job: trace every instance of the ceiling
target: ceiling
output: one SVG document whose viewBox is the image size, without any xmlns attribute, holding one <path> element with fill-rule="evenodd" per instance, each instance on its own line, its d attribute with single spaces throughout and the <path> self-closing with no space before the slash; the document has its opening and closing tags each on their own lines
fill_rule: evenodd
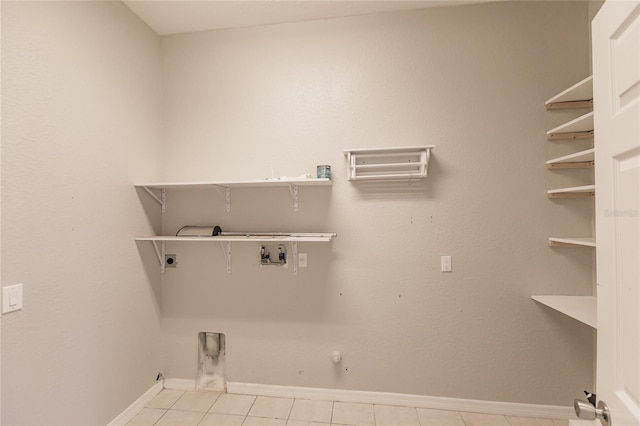
<svg viewBox="0 0 640 426">
<path fill-rule="evenodd" d="M 262 0 L 258 1 L 236 0 L 214 0 L 204 1 L 182 0 L 124 0 L 126 5 L 159 35 L 163 35 L 219 29 L 265 25 L 359 15 L 388 11 L 414 9 L 441 6 L 451 6 L 497 0 L 416 0 L 412 1 L 398 0 L 352 0 L 348 1 L 338 0 L 300 0 L 296 1 Z"/>
</svg>

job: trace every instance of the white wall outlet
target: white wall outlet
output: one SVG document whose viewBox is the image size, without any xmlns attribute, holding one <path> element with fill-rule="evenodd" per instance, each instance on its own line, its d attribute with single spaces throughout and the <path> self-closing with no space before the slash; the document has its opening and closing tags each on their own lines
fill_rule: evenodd
<svg viewBox="0 0 640 426">
<path fill-rule="evenodd" d="M 444 272 L 452 272 L 452 261 L 451 256 L 441 256 L 441 271 Z"/>
<path fill-rule="evenodd" d="M 22 309 L 23 305 L 23 284 L 17 284 L 10 286 L 6 286 L 2 288 L 2 314 L 7 313 L 15 311 Z"/>
<path fill-rule="evenodd" d="M 308 266 L 307 259 L 307 253 L 298 253 L 298 266 L 302 268 L 306 268 Z"/>
</svg>

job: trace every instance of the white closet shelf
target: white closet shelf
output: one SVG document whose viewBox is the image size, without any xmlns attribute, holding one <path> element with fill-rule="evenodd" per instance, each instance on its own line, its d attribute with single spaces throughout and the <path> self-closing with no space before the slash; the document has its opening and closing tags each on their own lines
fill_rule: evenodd
<svg viewBox="0 0 640 426">
<path fill-rule="evenodd" d="M 273 233 L 275 234 L 267 236 L 263 235 L 227 236 L 190 237 L 180 236 L 149 236 L 135 237 L 135 241 L 150 241 L 153 245 L 162 273 L 166 271 L 166 242 L 173 242 L 200 243 L 206 242 L 212 243 L 220 243 L 222 248 L 226 263 L 226 269 L 227 273 L 231 273 L 231 265 L 232 255 L 231 244 L 237 242 L 270 243 L 290 243 L 292 249 L 290 259 L 292 259 L 294 276 L 298 273 L 298 242 L 309 242 L 320 243 L 329 242 L 338 234 L 334 233 L 295 233 L 283 234 Z"/>
<path fill-rule="evenodd" d="M 593 148 L 549 160 L 546 163 L 548 169 L 565 169 L 586 168 L 590 168 L 594 167 L 595 160 Z"/>
<path fill-rule="evenodd" d="M 249 234 L 245 236 L 211 236 L 207 237 L 189 236 L 149 236 L 135 237 L 135 241 L 176 242 L 267 242 L 271 243 L 288 242 L 330 242 L 336 235 L 336 233 L 292 233 L 287 235 L 259 236 Z"/>
<path fill-rule="evenodd" d="M 536 301 L 568 316 L 592 327 L 597 329 L 597 300 L 595 296 L 571 296 L 549 295 L 535 295 L 530 297 Z"/>
<path fill-rule="evenodd" d="M 381 148 L 351 149 L 343 150 L 347 160 L 347 172 L 348 180 L 354 181 L 365 180 L 400 180 L 419 179 L 427 177 L 430 151 L 434 148 L 433 144 L 424 146 Z"/>
<path fill-rule="evenodd" d="M 573 140 L 578 139 L 586 139 L 593 138 L 594 134 L 594 112 L 590 112 L 561 125 L 547 132 L 547 140 L 565 140 L 569 139 Z"/>
<path fill-rule="evenodd" d="M 235 181 L 207 181 L 185 182 L 161 182 L 136 184 L 135 187 L 144 189 L 149 195 L 161 205 L 162 212 L 164 213 L 166 209 L 166 189 L 173 189 L 213 188 L 217 190 L 225 189 L 226 212 L 229 213 L 231 209 L 231 188 L 238 188 L 277 187 L 285 187 L 289 188 L 293 201 L 294 211 L 298 212 L 299 202 L 298 188 L 302 186 L 314 187 L 323 186 L 332 186 L 331 180 L 327 178 L 268 178 L 266 179 Z M 160 190 L 160 195 L 156 195 L 152 190 Z"/>
<path fill-rule="evenodd" d="M 234 181 L 209 181 L 187 182 L 173 182 L 151 183 L 136 184 L 135 187 L 147 188 L 151 189 L 192 188 L 221 187 L 228 188 L 269 187 L 287 187 L 292 185 L 303 186 L 329 186 L 333 184 L 329 178 L 275 178 L 273 179 L 265 179 Z"/>
<path fill-rule="evenodd" d="M 576 238 L 554 237 L 549 237 L 548 241 L 549 247 L 596 247 L 596 243 L 595 238 Z"/>
<path fill-rule="evenodd" d="M 595 185 L 588 185 L 584 186 L 556 189 L 547 191 L 547 198 L 589 198 L 595 196 Z"/>
<path fill-rule="evenodd" d="M 584 108 L 591 108 L 593 105 L 593 76 L 590 76 L 551 98 L 544 103 L 547 110 L 569 109 Z"/>
</svg>

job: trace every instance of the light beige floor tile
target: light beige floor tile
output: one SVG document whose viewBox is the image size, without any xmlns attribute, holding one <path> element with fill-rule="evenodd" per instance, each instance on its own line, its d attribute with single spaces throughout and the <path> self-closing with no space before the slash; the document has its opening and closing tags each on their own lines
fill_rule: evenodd
<svg viewBox="0 0 640 426">
<path fill-rule="evenodd" d="M 154 408 L 143 408 L 140 412 L 127 423 L 127 426 L 149 426 L 153 425 L 165 414 L 167 410 Z"/>
<path fill-rule="evenodd" d="M 288 420 L 286 424 L 286 426 L 331 426 L 330 423 L 316 422 L 307 421 L 295 420 Z"/>
<path fill-rule="evenodd" d="M 208 391 L 188 391 L 183 394 L 171 408 L 175 410 L 190 411 L 200 411 L 205 412 L 209 410 L 222 392 Z"/>
<path fill-rule="evenodd" d="M 300 399 L 296 399 L 289 415 L 289 419 L 294 420 L 298 420 L 314 422 L 323 422 L 328 423 L 332 421 L 332 413 L 333 401 L 324 401 Z"/>
<path fill-rule="evenodd" d="M 376 426 L 418 426 L 420 425 L 416 410 L 415 408 L 409 407 L 392 406 L 382 405 L 374 405 L 375 418 Z"/>
<path fill-rule="evenodd" d="M 339 424 L 361 426 L 375 426 L 374 408 L 373 404 L 356 403 L 338 402 L 334 402 L 333 410 L 332 423 Z"/>
<path fill-rule="evenodd" d="M 205 413 L 203 412 L 186 411 L 172 410 L 168 410 L 159 420 L 156 424 L 156 426 L 197 426 L 201 419 L 204 417 Z"/>
<path fill-rule="evenodd" d="M 248 414 L 253 417 L 260 417 L 273 418 L 288 419 L 294 400 L 295 399 L 271 397 L 258 396 L 255 401 Z"/>
<path fill-rule="evenodd" d="M 212 413 L 207 413 L 204 418 L 200 421 L 199 426 L 241 426 L 244 420 L 245 420 L 245 416 L 241 415 L 222 414 Z"/>
<path fill-rule="evenodd" d="M 416 409 L 421 426 L 465 426 L 465 425 L 459 412 L 453 411 L 429 409 L 418 408 Z"/>
<path fill-rule="evenodd" d="M 505 416 L 497 415 L 484 414 L 463 412 L 461 414 L 466 426 L 510 426 Z"/>
<path fill-rule="evenodd" d="M 218 398 L 209 411 L 213 413 L 241 415 L 246 416 L 251 408 L 257 396 L 249 395 L 245 395 L 229 394 L 223 393 Z"/>
<path fill-rule="evenodd" d="M 247 416 L 242 426 L 286 426 L 286 420 L 284 419 L 271 418 L 253 417 Z"/>
<path fill-rule="evenodd" d="M 554 424 L 558 426 L 569 426 L 569 419 L 552 419 L 554 420 Z"/>
<path fill-rule="evenodd" d="M 515 426 L 556 426 L 555 422 L 551 419 L 543 418 L 523 417 L 519 417 L 507 416 L 507 419 L 510 425 Z"/>
<path fill-rule="evenodd" d="M 172 407 L 175 403 L 184 393 L 183 391 L 164 389 L 145 406 L 151 408 L 155 408 L 168 409 Z"/>
</svg>

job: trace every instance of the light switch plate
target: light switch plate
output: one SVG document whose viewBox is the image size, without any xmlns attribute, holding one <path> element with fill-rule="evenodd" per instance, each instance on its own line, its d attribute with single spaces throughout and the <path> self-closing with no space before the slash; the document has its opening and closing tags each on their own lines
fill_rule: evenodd
<svg viewBox="0 0 640 426">
<path fill-rule="evenodd" d="M 307 259 L 307 253 L 298 253 L 298 264 L 300 268 L 305 268 L 308 266 Z"/>
<path fill-rule="evenodd" d="M 451 256 L 441 256 L 441 271 L 444 272 L 451 272 L 452 270 L 452 263 Z"/>
<path fill-rule="evenodd" d="M 17 284 L 10 286 L 6 286 L 2 288 L 2 314 L 7 313 L 15 311 L 22 309 L 23 305 L 23 284 Z"/>
</svg>

